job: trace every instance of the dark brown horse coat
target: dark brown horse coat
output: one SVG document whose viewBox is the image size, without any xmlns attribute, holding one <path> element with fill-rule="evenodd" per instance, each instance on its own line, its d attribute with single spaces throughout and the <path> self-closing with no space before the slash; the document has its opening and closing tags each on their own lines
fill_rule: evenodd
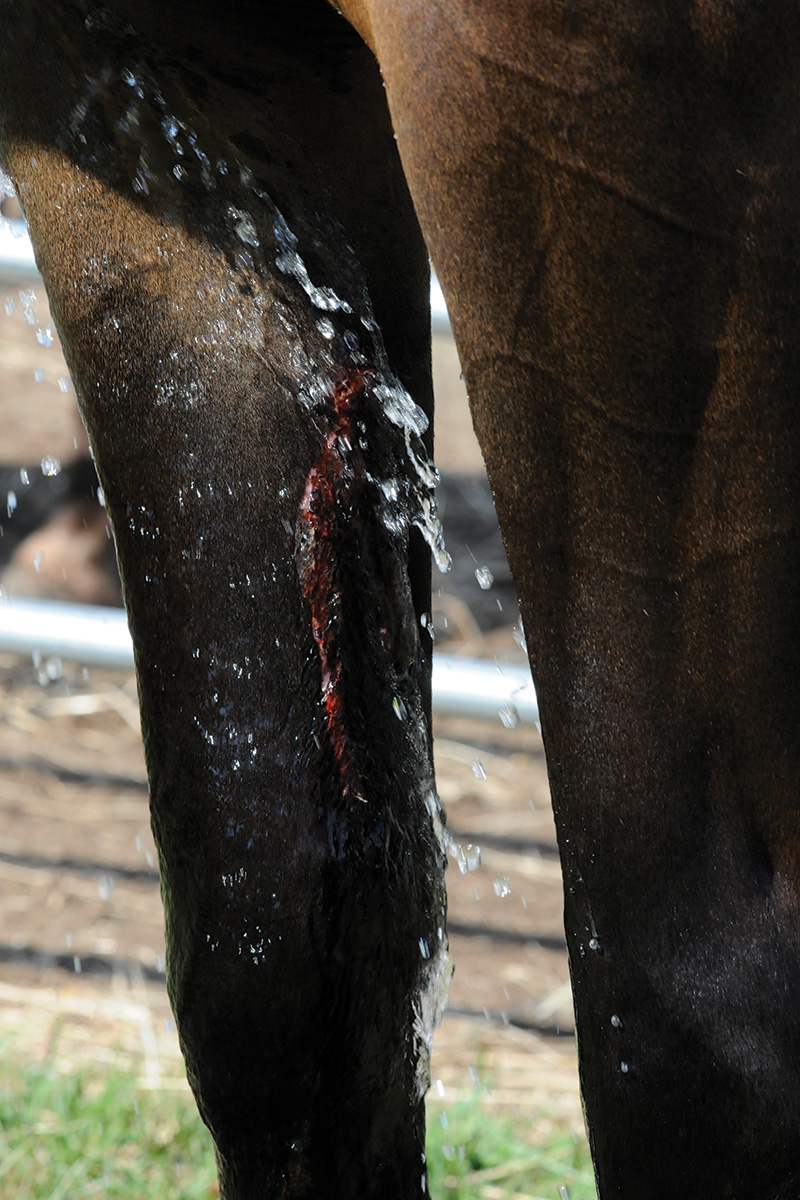
<svg viewBox="0 0 800 1200">
<path fill-rule="evenodd" d="M 800 12 L 781 0 L 379 0 L 340 5 L 372 49 L 322 0 L 157 3 L 153 0 L 0 0 L 0 151 L 21 195 L 90 433 L 114 528 L 135 647 L 167 920 L 170 989 L 192 1084 L 216 1142 L 224 1197 L 411 1197 L 426 1193 L 422 1099 L 426 1037 L 444 979 L 442 857 L 429 754 L 428 542 L 437 543 L 430 503 L 427 245 L 445 289 L 518 591 L 541 709 L 560 840 L 584 1093 L 601 1197 L 780 1199 L 800 1196 L 800 940 L 798 878 L 800 383 Z"/>
</svg>

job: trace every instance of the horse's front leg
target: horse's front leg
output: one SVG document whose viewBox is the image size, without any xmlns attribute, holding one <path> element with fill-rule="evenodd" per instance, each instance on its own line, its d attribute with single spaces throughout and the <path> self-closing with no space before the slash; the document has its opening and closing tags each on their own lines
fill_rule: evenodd
<svg viewBox="0 0 800 1200">
<path fill-rule="evenodd" d="M 402 4 L 366 3 L 409 182 L 446 293 L 523 612 L 541 711 L 566 884 L 565 905 L 584 1094 L 602 1198 L 783 1200 L 800 1195 L 800 859 L 798 841 L 800 753 L 800 289 L 798 150 L 800 143 L 800 25 L 796 8 L 779 3 L 726 6 L 620 0 L 601 5 L 413 0 Z"/>
<path fill-rule="evenodd" d="M 221 30 L 203 11 L 166 15 L 157 4 L 85 21 L 68 6 L 6 3 L 0 4 L 2 151 L 23 202 L 90 434 L 114 529 L 135 651 L 167 924 L 169 986 L 190 1079 L 216 1145 L 226 1200 L 269 1197 L 415 1197 L 425 1193 L 423 1102 L 427 1038 L 444 962 L 442 861 L 428 741 L 429 641 L 424 625 L 430 556 L 422 534 L 435 541 L 425 413 L 430 407 L 426 259 L 400 171 L 375 63 L 340 17 L 323 6 L 307 46 L 289 17 Z M 387 346 L 377 330 L 384 321 L 399 331 Z"/>
</svg>

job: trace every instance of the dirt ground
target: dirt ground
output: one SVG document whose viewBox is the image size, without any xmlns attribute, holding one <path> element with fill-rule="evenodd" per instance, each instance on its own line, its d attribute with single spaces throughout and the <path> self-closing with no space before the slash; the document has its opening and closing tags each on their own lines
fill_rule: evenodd
<svg viewBox="0 0 800 1200">
<path fill-rule="evenodd" d="M 163 931 L 133 679 L 126 675 L 55 662 L 38 663 L 0 656 L 0 1036 L 12 1036 L 38 1057 L 51 1053 L 65 1065 L 85 1060 L 130 1062 L 150 1086 L 185 1087 L 163 980 Z M 451 952 L 455 965 L 449 1010 L 437 1036 L 432 1072 L 437 1094 L 451 1100 L 483 1087 L 491 1104 L 581 1129 L 567 967 L 563 943 L 560 879 L 541 742 L 534 729 L 505 729 L 499 718 L 489 723 L 440 718 L 435 722 L 438 783 L 451 829 L 464 846 L 480 846 L 480 864 L 462 874 L 454 859 L 448 869 Z M 57 343 L 48 346 L 51 325 L 41 286 L 32 285 L 36 298 L 20 296 L 20 283 L 0 280 L 0 463 L 17 471 L 48 456 L 69 460 L 77 433 L 74 400 Z M 471 477 L 482 470 L 452 343 L 440 337 L 436 345 L 438 463 L 443 473 Z M 503 625 L 482 635 L 463 598 L 440 599 L 439 623 L 448 651 L 518 662 L 522 655 L 512 636 L 513 606 L 504 605 Z M 0 496 L 3 523 L 12 521 Z"/>
</svg>

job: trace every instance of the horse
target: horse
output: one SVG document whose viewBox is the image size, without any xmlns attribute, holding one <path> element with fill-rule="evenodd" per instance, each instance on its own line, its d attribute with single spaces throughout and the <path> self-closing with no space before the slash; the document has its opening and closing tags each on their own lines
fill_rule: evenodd
<svg viewBox="0 0 800 1200">
<path fill-rule="evenodd" d="M 539 703 L 560 846 L 583 1097 L 600 1198 L 779 1200 L 800 1195 L 800 863 L 797 829 L 800 683 L 800 415 L 798 411 L 800 13 L 784 0 L 602 0 L 338 0 L 235 0 L 223 7 L 206 0 L 0 0 L 0 152 L 23 204 L 85 419 L 112 524 L 134 646 L 168 941 L 168 985 L 190 1082 L 214 1140 L 224 1200 L 425 1196 L 424 1107 L 427 1050 L 447 986 L 443 821 L 430 765 L 430 559 L 447 566 L 433 500 L 427 256 L 445 292 L 517 591 Z"/>
</svg>

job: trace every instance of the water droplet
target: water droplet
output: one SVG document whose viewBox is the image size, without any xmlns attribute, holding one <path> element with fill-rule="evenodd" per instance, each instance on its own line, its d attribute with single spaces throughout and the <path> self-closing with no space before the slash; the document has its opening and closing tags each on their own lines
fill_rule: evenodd
<svg viewBox="0 0 800 1200">
<path fill-rule="evenodd" d="M 49 681 L 54 681 L 62 677 L 63 670 L 62 661 L 60 657 L 56 656 L 49 657 L 45 662 L 44 670 Z"/>
<path fill-rule="evenodd" d="M 44 347 L 48 347 L 52 345 L 54 339 L 52 329 L 51 327 L 40 327 L 36 331 L 36 338 L 39 344 Z"/>
<path fill-rule="evenodd" d="M 36 301 L 36 292 L 32 289 L 20 289 L 18 295 L 23 308 L 23 315 L 27 323 L 34 326 L 38 325 L 38 319 L 35 310 L 33 306 Z"/>
<path fill-rule="evenodd" d="M 17 302 L 10 296 L 4 300 L 4 308 L 6 315 L 11 316 L 17 311 Z"/>
<path fill-rule="evenodd" d="M 620 1065 L 620 1069 L 622 1073 L 628 1073 L 629 1068 L 626 1061 L 621 1061 Z"/>
<path fill-rule="evenodd" d="M 622 1027 L 622 1023 L 619 1017 L 615 1014 L 613 1014 L 610 1019 L 610 1022 L 613 1027 L 618 1029 Z"/>
<path fill-rule="evenodd" d="M 82 971 L 81 959 L 77 956 L 73 956 L 73 960 L 74 972 L 79 975 Z"/>
<path fill-rule="evenodd" d="M 435 1080 L 434 1085 L 437 1093 L 440 1098 L 445 1098 L 445 1088 L 442 1080 L 439 1078 Z"/>
<path fill-rule="evenodd" d="M 487 565 L 476 569 L 474 573 L 479 586 L 484 590 L 489 590 L 492 586 L 494 582 L 494 577 Z"/>
<path fill-rule="evenodd" d="M 463 844 L 453 839 L 448 843 L 448 851 L 455 860 L 462 875 L 476 870 L 481 866 L 481 852 L 479 846 L 468 844 Z"/>
<path fill-rule="evenodd" d="M 511 886 L 508 877 L 503 875 L 495 875 L 493 882 L 493 888 L 496 895 L 501 898 L 508 896 L 511 892 Z"/>
<path fill-rule="evenodd" d="M 430 959 L 430 950 L 427 941 L 423 937 L 419 937 L 419 941 L 420 953 L 424 959 Z"/>
<path fill-rule="evenodd" d="M 423 410 L 417 405 L 404 387 L 398 382 L 393 385 L 383 382 L 374 386 L 374 395 L 381 401 L 384 414 L 390 422 L 416 436 L 422 436 L 429 427 L 429 419 Z M 430 483 L 435 483 L 435 477 Z"/>
<path fill-rule="evenodd" d="M 520 723 L 520 717 L 517 707 L 512 703 L 499 710 L 499 716 L 502 723 L 506 728 L 516 728 Z"/>
<path fill-rule="evenodd" d="M 7 514 L 10 518 L 17 507 L 17 498 L 14 491 L 8 491 L 6 503 L 7 510 Z"/>
<path fill-rule="evenodd" d="M 258 247 L 260 243 L 254 222 L 250 214 L 233 206 L 228 207 L 228 216 L 233 222 L 234 231 L 241 241 L 250 246 Z"/>
<path fill-rule="evenodd" d="M 405 705 L 401 698 L 398 697 L 394 697 L 393 702 L 393 707 L 395 714 L 399 720 L 404 721 L 407 719 L 407 710 Z"/>
<path fill-rule="evenodd" d="M 60 473 L 62 468 L 60 459 L 51 455 L 46 455 L 41 460 L 41 468 L 43 475 L 50 477 L 56 476 Z"/>
<path fill-rule="evenodd" d="M 472 773 L 475 778 L 483 780 L 487 778 L 486 770 L 484 765 L 477 757 L 472 764 Z"/>
<path fill-rule="evenodd" d="M 564 1184 L 558 1186 L 559 1200 L 570 1200 L 570 1195 L 569 1188 Z"/>
<path fill-rule="evenodd" d="M 28 472 L 26 468 L 20 468 L 19 474 L 20 476 L 20 480 L 23 485 L 29 485 L 29 481 L 30 483 Z"/>
<path fill-rule="evenodd" d="M 68 393 L 71 389 L 71 383 L 69 377 L 61 375 L 59 376 L 57 381 L 59 390 L 64 393 Z"/>
<path fill-rule="evenodd" d="M 588 946 L 590 950 L 597 951 L 600 945 L 598 939 L 595 937 L 591 937 L 588 942 Z"/>
<path fill-rule="evenodd" d="M 33 373 L 34 381 L 40 383 L 44 381 L 46 377 L 46 373 L 44 369 L 40 367 L 35 369 Z"/>
<path fill-rule="evenodd" d="M 42 562 L 43 558 L 43 553 L 39 551 L 35 553 L 33 560 L 33 565 L 36 572 L 40 572 Z"/>
</svg>

